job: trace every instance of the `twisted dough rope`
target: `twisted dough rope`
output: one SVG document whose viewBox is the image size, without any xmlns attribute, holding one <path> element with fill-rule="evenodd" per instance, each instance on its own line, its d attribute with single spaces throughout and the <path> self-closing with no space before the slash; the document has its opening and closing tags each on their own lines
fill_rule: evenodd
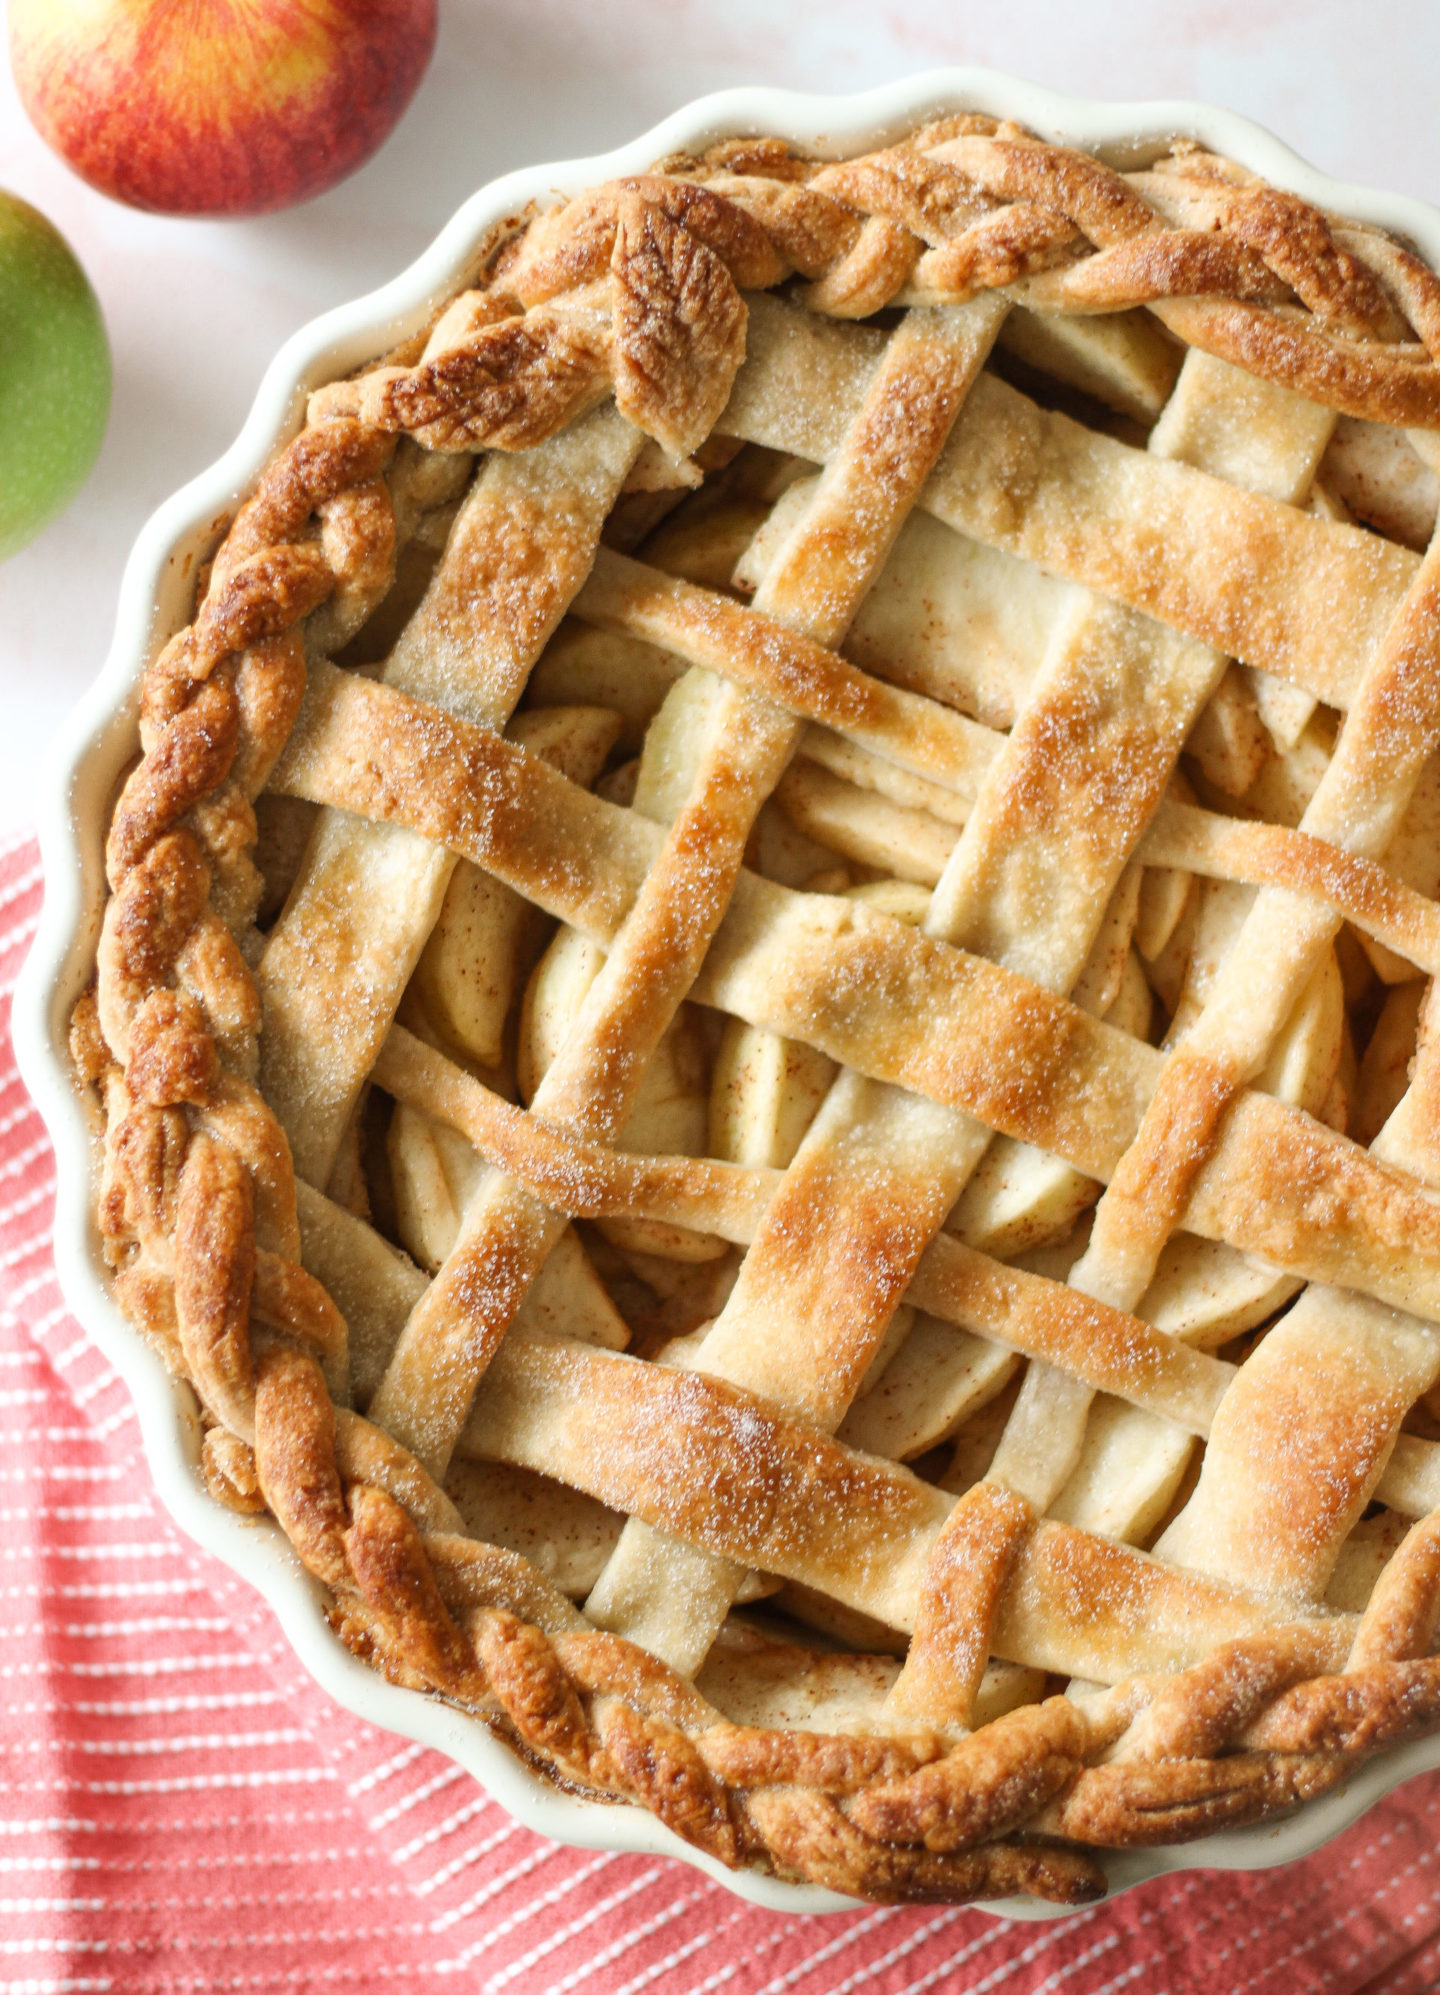
<svg viewBox="0 0 1440 1995">
<path fill-rule="evenodd" d="M 269 1508 L 335 1598 L 339 1632 L 391 1676 L 490 1714 L 559 1778 L 640 1801 L 725 1863 L 764 1863 L 871 1897 L 957 1897 L 1025 1891 L 1075 1902 L 1105 1888 L 1099 1869 L 1079 1852 L 995 1840 L 1026 1823 L 1098 1843 L 1177 1839 L 1273 1810 L 1338 1779 L 1359 1757 L 1440 1717 L 1440 1664 L 1402 1659 L 1430 1647 L 1440 1582 L 1436 1532 L 1418 1524 L 1378 1588 L 1345 1676 L 1317 1678 L 1304 1624 L 1236 1645 L 1184 1676 L 1122 1686 L 1088 1711 L 1062 1698 L 1020 1709 L 952 1748 L 931 1733 L 862 1740 L 732 1726 L 646 1652 L 592 1629 L 519 1558 L 459 1537 L 454 1509 L 406 1452 L 357 1416 L 336 1411 L 319 1359 L 344 1397 L 345 1328 L 324 1290 L 300 1266 L 293 1172 L 284 1135 L 251 1084 L 259 1005 L 241 946 L 256 907 L 253 802 L 289 733 L 304 687 L 303 622 L 323 650 L 355 629 L 392 581 L 396 522 L 382 474 L 399 430 L 432 448 L 528 448 L 613 390 L 620 408 L 676 457 L 698 445 L 722 409 L 744 349 L 741 287 L 765 287 L 799 270 L 812 309 L 859 317 L 900 295 L 958 297 L 1043 270 L 1061 306 L 1104 309 L 1213 286 L 1228 269 L 1240 319 L 1199 305 L 1194 343 L 1246 337 L 1245 364 L 1382 419 L 1440 422 L 1433 360 L 1396 345 L 1400 307 L 1429 340 L 1440 325 L 1435 278 L 1382 237 L 1336 239 L 1320 215 L 1200 154 L 1168 162 L 1172 199 L 1227 216 L 1205 230 L 1162 230 L 1159 209 L 1098 163 L 985 121 L 956 120 L 884 155 L 816 171 L 771 142 L 719 149 L 684 179 L 646 177 L 597 190 L 539 220 L 501 257 L 491 289 L 456 301 L 416 367 L 379 369 L 313 397 L 310 425 L 266 472 L 217 554 L 199 612 L 145 675 L 140 763 L 124 784 L 107 842 L 108 901 L 93 993 L 76 1007 L 76 1063 L 102 1090 L 108 1131 L 100 1216 L 122 1305 L 197 1389 L 211 1418 L 202 1460 L 211 1493 L 241 1509 Z M 251 1343 L 252 1315 L 314 1352 Z M 1288 285 L 1317 324 L 1282 318 Z"/>
<path fill-rule="evenodd" d="M 818 314 L 861 319 L 892 303 L 961 303 L 983 290 L 1013 286 L 1020 301 L 1051 312 L 1113 312 L 1147 305 L 1183 340 L 1354 417 L 1440 429 L 1440 280 L 1414 255 L 1377 230 L 1330 221 L 1319 209 L 1198 148 L 1178 148 L 1145 173 L 1122 175 L 1086 154 L 1040 141 L 1013 125 L 968 116 L 929 127 L 889 150 L 827 166 L 804 160 L 778 140 L 734 141 L 671 168 L 684 177 L 636 176 L 592 190 L 538 217 L 496 256 L 485 289 L 456 302 L 437 348 L 418 367 L 387 367 L 320 391 L 311 412 L 349 413 L 382 430 L 404 430 L 435 448 L 533 444 L 613 387 L 619 407 L 677 456 L 696 446 L 724 405 L 718 390 L 685 408 L 677 389 L 695 391 L 705 350 L 731 340 L 737 302 L 729 287 L 767 289 L 793 273 L 807 280 L 797 299 Z"/>
<path fill-rule="evenodd" d="M 1436 1620 L 1438 1527 L 1427 1519 L 1398 1552 L 1361 1622 L 1344 1675 L 1313 1674 L 1334 1647 L 1333 1626 L 1301 1621 L 1233 1644 L 1182 1675 L 1133 1681 L 1082 1706 L 1063 1697 L 1019 1709 L 954 1744 L 925 1731 L 859 1739 L 733 1725 L 645 1650 L 593 1629 L 516 1556 L 437 1533 L 423 1537 L 403 1507 L 370 1483 L 341 1484 L 334 1412 L 315 1361 L 278 1347 L 261 1358 L 256 1405 L 255 1480 L 308 1566 L 338 1594 L 340 1632 L 395 1679 L 503 1717 L 509 1732 L 551 1771 L 584 1787 L 638 1799 L 689 1841 L 729 1864 L 764 1857 L 833 1887 L 872 1896 L 916 1897 L 1022 1889 L 1073 1900 L 1094 1890 L 1095 1868 L 1078 1853 L 995 1840 L 1025 1826 L 1105 1846 L 1182 1840 L 1255 1819 L 1331 1788 L 1370 1753 L 1426 1729 L 1440 1714 L 1440 1659 L 1394 1660 L 1394 1648 L 1429 1648 Z M 946 1533 L 962 1533 L 974 1508 L 996 1494 L 983 1484 L 962 1500 Z"/>
<path fill-rule="evenodd" d="M 394 442 L 343 420 L 307 430 L 267 470 L 217 554 L 197 619 L 168 643 L 143 680 L 140 724 L 143 756 L 122 787 L 106 843 L 107 902 L 98 949 L 95 1000 L 78 1008 L 73 1037 L 80 1068 L 102 1088 L 108 1133 L 99 1217 L 121 1304 L 160 1345 L 172 1367 L 201 1381 L 207 1403 L 243 1422 L 249 1388 L 248 1309 L 321 1351 L 338 1381 L 345 1376 L 345 1328 L 326 1293 L 301 1267 L 294 1180 L 285 1135 L 254 1087 L 259 1000 L 239 942 L 252 923 L 261 883 L 250 856 L 257 832 L 253 805 L 298 713 L 306 676 L 301 620 L 329 600 L 336 633 L 362 620 L 393 579 L 395 521 L 381 473 Z M 233 1223 L 254 1236 L 248 1272 L 225 1293 L 214 1285 L 208 1232 Z"/>
<path fill-rule="evenodd" d="M 861 1739 L 733 1726 L 690 1686 L 632 1643 L 592 1630 L 513 1555 L 419 1531 L 401 1506 L 370 1485 L 352 1484 L 347 1513 L 336 1463 L 335 1416 L 314 1361 L 278 1348 L 262 1359 L 257 1405 L 256 1476 L 268 1502 L 308 1564 L 339 1595 L 342 1632 L 393 1676 L 485 1712 L 497 1704 L 515 1738 L 562 1779 L 641 1800 L 689 1841 L 730 1864 L 763 1855 L 837 1888 L 888 1897 L 1010 1887 L 1027 1871 L 1026 1888 L 1079 1896 L 1094 1874 L 1077 1852 L 1061 1853 L 994 1840 L 1026 1825 L 1105 1846 L 1180 1840 L 1252 1820 L 1328 1790 L 1370 1753 L 1428 1727 L 1440 1713 L 1440 1659 L 1394 1660 L 1394 1647 L 1429 1648 L 1436 1616 L 1437 1525 L 1421 1523 L 1395 1558 L 1361 1622 L 1344 1675 L 1315 1676 L 1334 1649 L 1334 1624 L 1298 1622 L 1233 1644 L 1182 1675 L 1131 1681 L 1083 1706 L 1062 1697 L 1019 1709 L 955 1744 L 922 1731 Z M 961 1500 L 946 1535 L 963 1535 L 973 1510 L 996 1497 L 983 1483 Z"/>
</svg>

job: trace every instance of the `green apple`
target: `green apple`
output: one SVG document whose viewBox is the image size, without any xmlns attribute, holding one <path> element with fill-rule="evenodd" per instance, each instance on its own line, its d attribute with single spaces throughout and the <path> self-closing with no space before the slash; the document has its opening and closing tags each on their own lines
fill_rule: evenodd
<svg viewBox="0 0 1440 1995">
<path fill-rule="evenodd" d="M 99 304 L 85 274 L 62 236 L 39 210 L 0 189 L 0 560 L 20 549 L 69 503 L 91 469 L 103 439 L 111 394 L 110 352 Z"/>
</svg>

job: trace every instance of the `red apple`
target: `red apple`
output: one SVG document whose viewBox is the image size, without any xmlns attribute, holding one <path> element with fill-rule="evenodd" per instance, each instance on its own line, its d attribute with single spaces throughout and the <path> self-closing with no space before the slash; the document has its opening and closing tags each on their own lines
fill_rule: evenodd
<svg viewBox="0 0 1440 1995">
<path fill-rule="evenodd" d="M 318 194 L 364 163 L 390 133 L 416 88 L 434 47 L 438 0 L 9 0 L 11 56 L 20 96 L 40 134 L 91 185 L 134 206 L 173 214 L 238 215 L 270 212 Z"/>
</svg>

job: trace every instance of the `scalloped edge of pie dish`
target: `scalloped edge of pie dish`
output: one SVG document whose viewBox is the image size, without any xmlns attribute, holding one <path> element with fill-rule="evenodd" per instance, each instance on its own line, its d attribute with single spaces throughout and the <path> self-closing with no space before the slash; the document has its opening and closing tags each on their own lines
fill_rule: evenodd
<svg viewBox="0 0 1440 1995">
<path fill-rule="evenodd" d="M 227 516 L 277 448 L 299 429 L 308 391 L 386 350 L 423 324 L 437 303 L 464 282 L 497 225 L 552 196 L 648 168 L 656 159 L 740 134 L 774 134 L 836 156 L 881 144 L 922 119 L 965 108 L 1015 118 L 1048 138 L 1100 151 L 1113 165 L 1140 163 L 1175 136 L 1194 137 L 1308 199 L 1405 234 L 1440 268 L 1440 211 L 1416 199 L 1351 187 L 1315 170 L 1262 128 L 1236 114 L 1189 102 L 1110 103 L 1072 98 L 991 70 L 956 68 L 924 73 L 868 92 L 835 98 L 771 89 L 736 89 L 697 99 L 627 145 L 596 158 L 531 167 L 497 179 L 468 199 L 421 257 L 386 286 L 315 319 L 288 339 L 267 370 L 243 430 L 225 455 L 160 506 L 139 535 L 122 578 L 113 644 L 101 673 L 64 724 L 43 770 L 39 830 L 46 891 L 40 927 L 15 993 L 13 1027 L 19 1068 L 54 1141 L 58 1161 L 54 1256 L 68 1307 L 126 1382 L 136 1406 L 145 1452 L 161 1499 L 182 1529 L 264 1595 L 300 1660 L 331 1697 L 362 1719 L 439 1751 L 462 1766 L 523 1825 L 562 1844 L 681 1859 L 760 1907 L 793 1915 L 853 1909 L 858 1901 L 818 1888 L 722 1867 L 636 1807 L 573 1797 L 531 1771 L 483 1723 L 439 1701 L 388 1683 L 352 1657 L 329 1630 L 321 1593 L 273 1522 L 238 1518 L 210 1499 L 198 1475 L 199 1411 L 190 1387 L 175 1382 L 108 1295 L 93 1201 L 92 1145 L 67 1057 L 67 1016 L 93 964 L 103 898 L 103 837 L 118 774 L 135 749 L 140 676 L 162 644 L 188 618 L 194 574 Z M 1369 1761 L 1348 1784 L 1289 1817 L 1184 1845 L 1101 1853 L 1113 1895 L 1156 1876 L 1196 1869 L 1255 1870 L 1309 1855 L 1406 1779 L 1440 1765 L 1440 1733 Z M 981 1903 L 977 1909 L 1022 1920 L 1074 1915 L 1068 1908 L 1008 1899 Z"/>
</svg>

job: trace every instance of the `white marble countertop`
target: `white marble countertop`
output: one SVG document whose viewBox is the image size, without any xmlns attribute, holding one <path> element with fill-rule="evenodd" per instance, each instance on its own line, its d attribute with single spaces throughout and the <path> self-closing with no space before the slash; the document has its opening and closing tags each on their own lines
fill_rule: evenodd
<svg viewBox="0 0 1440 1995">
<path fill-rule="evenodd" d="M 441 43 L 415 104 L 377 159 L 331 194 L 284 214 L 243 224 L 174 221 L 136 214 L 88 190 L 44 147 L 21 113 L 6 66 L 0 79 L 0 184 L 37 204 L 66 233 L 101 296 L 115 355 L 115 397 L 109 431 L 96 471 L 69 513 L 0 570 L 0 673 L 7 713 L 0 731 L 0 834 L 33 819 L 46 742 L 105 657 L 122 563 L 143 520 L 163 498 L 221 452 L 239 428 L 266 363 L 283 339 L 315 313 L 381 282 L 414 257 L 469 192 L 504 170 L 548 158 L 572 157 L 618 145 L 697 94 L 755 81 L 816 90 L 852 90 L 946 63 L 990 64 L 1075 93 L 1120 99 L 1195 98 L 1239 110 L 1265 124 L 1318 166 L 1342 177 L 1440 200 L 1440 127 L 1434 100 L 1440 69 L 1440 9 L 1433 0 L 1395 0 L 1375 13 L 1351 0 L 1014 0 L 986 11 L 947 0 L 708 0 L 441 0 Z"/>
</svg>

